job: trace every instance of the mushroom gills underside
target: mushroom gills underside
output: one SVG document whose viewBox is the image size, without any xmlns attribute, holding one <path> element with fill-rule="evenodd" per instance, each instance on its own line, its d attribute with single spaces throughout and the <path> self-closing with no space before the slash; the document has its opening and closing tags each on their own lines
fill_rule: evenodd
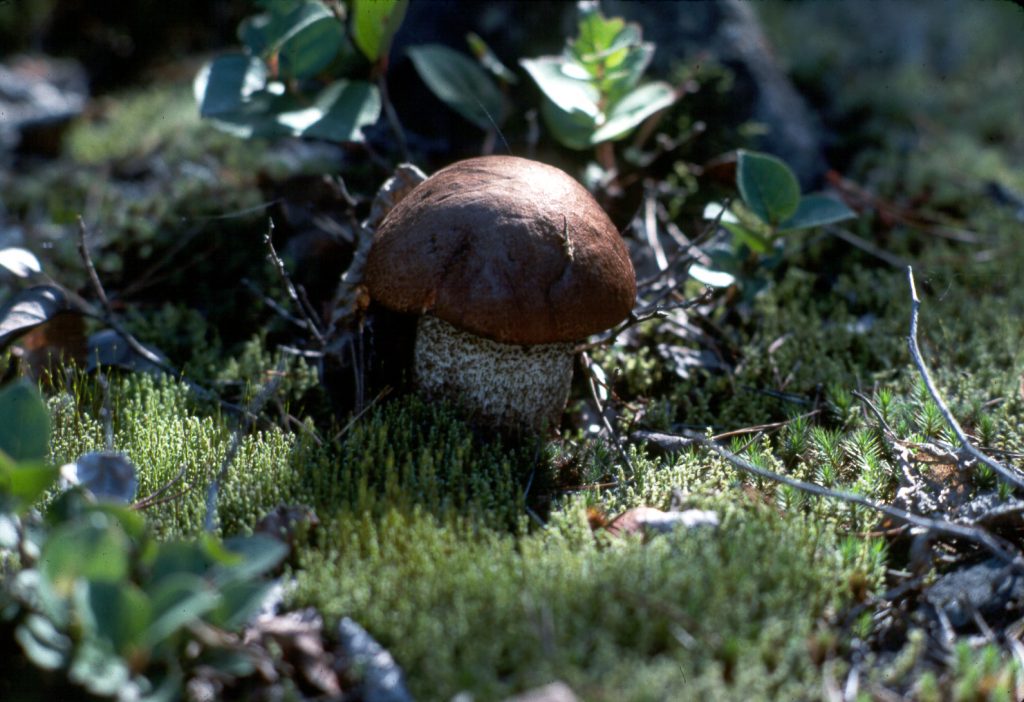
<svg viewBox="0 0 1024 702">
<path fill-rule="evenodd" d="M 532 345 L 517 345 L 500 343 L 465 332 L 433 316 L 423 315 L 417 325 L 414 369 L 417 386 L 426 396 L 447 398 L 459 404 L 475 418 L 485 424 L 516 430 L 544 431 L 558 426 L 570 389 L 573 367 L 573 342 Z"/>
</svg>

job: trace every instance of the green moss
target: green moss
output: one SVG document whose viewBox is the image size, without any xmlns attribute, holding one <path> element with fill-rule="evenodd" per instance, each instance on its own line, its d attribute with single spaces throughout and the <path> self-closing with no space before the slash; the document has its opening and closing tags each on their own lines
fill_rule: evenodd
<svg viewBox="0 0 1024 702">
<path fill-rule="evenodd" d="M 312 491 L 322 511 L 348 511 L 377 515 L 397 511 L 405 515 L 420 509 L 441 519 L 464 516 L 500 530 L 517 529 L 524 512 L 524 487 L 537 453 L 532 447 L 505 446 L 499 439 L 476 436 L 458 417 L 454 410 L 442 404 L 428 405 L 414 395 L 392 403 L 353 425 L 343 437 L 329 464 L 319 466 L 312 474 Z"/>
<path fill-rule="evenodd" d="M 182 130 L 194 130 L 199 122 L 198 112 L 185 84 L 171 89 L 163 88 L 148 89 L 104 104 L 99 117 L 88 118 L 77 123 L 68 133 L 66 145 L 67 153 L 79 163 L 93 165 L 147 153 L 170 141 L 176 133 Z"/>
<path fill-rule="evenodd" d="M 311 505 L 326 518 L 337 512 L 378 514 L 394 508 L 406 512 L 421 509 L 436 516 L 467 515 L 500 529 L 517 529 L 523 512 L 523 483 L 535 452 L 532 448 L 505 447 L 498 441 L 476 437 L 447 406 L 428 406 L 413 396 L 376 410 L 349 428 L 337 443 L 317 438 L 311 423 L 295 434 L 272 427 L 245 434 L 218 493 L 219 526 L 225 533 L 248 532 L 262 516 L 278 505 L 300 502 Z M 147 516 L 161 537 L 194 534 L 203 528 L 208 486 L 220 469 L 237 427 L 237 418 L 211 412 L 207 402 L 196 399 L 185 385 L 167 378 L 158 381 L 144 374 L 110 378 L 109 402 L 114 450 L 124 452 L 139 469 L 139 496 L 146 496 L 171 483 L 166 500 L 147 510 Z M 57 464 L 70 462 L 83 453 L 105 448 L 103 396 L 92 380 L 78 376 L 72 393 L 60 393 L 49 400 L 55 423 L 50 453 Z"/>
<path fill-rule="evenodd" d="M 207 487 L 220 469 L 232 437 L 231 425 L 223 416 L 199 414 L 187 387 L 170 379 L 156 380 L 144 374 L 110 379 L 110 402 L 113 449 L 124 453 L 139 469 L 139 497 L 145 497 L 168 485 L 164 501 L 146 510 L 147 520 L 162 538 L 199 533 L 205 520 Z M 253 433 L 244 437 L 221 487 L 218 502 L 218 519 L 224 533 L 248 532 L 264 514 L 280 504 L 302 500 L 301 467 L 312 450 L 293 435 L 272 429 Z M 99 393 L 93 387 L 89 405 L 80 416 L 76 410 L 78 404 L 62 394 L 49 402 L 54 415 L 53 458 L 56 463 L 72 462 L 84 452 L 103 449 L 106 445 Z"/>
<path fill-rule="evenodd" d="M 839 561 L 832 536 L 800 518 L 778 520 L 757 509 L 735 512 L 718 530 L 681 533 L 642 544 L 634 539 L 601 547 L 580 518 L 520 539 L 486 529 L 469 519 L 440 520 L 421 513 L 386 512 L 379 520 L 352 515 L 339 518 L 326 530 L 320 549 L 307 552 L 292 599 L 294 604 L 315 604 L 332 619 L 352 615 L 390 649 L 404 667 L 415 695 L 423 699 L 445 699 L 463 689 L 484 700 L 559 678 L 567 681 L 587 700 L 671 699 L 681 691 L 723 699 L 798 699 L 812 697 L 818 683 L 803 644 L 817 616 L 841 602 L 841 584 L 852 563 Z"/>
</svg>

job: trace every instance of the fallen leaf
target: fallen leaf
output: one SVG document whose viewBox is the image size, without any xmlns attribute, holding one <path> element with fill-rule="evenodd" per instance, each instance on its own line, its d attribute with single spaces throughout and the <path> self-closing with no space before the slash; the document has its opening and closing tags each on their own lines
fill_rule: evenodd
<svg viewBox="0 0 1024 702">
<path fill-rule="evenodd" d="M 718 526 L 719 522 L 718 516 L 714 511 L 693 509 L 680 511 L 666 511 L 644 506 L 630 509 L 616 517 L 607 525 L 606 530 L 615 537 L 630 534 L 668 533 L 680 528 L 689 529 L 706 526 Z"/>
</svg>

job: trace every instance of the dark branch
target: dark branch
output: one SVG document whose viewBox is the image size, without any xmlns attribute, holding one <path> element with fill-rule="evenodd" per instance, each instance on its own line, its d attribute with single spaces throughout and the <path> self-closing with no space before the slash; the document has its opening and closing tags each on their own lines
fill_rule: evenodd
<svg viewBox="0 0 1024 702">
<path fill-rule="evenodd" d="M 948 407 L 938 391 L 922 358 L 918 344 L 917 338 L 920 301 L 917 294 L 912 267 L 908 265 L 907 272 L 912 302 L 910 325 L 908 340 L 909 351 L 927 389 L 943 417 L 961 443 L 962 451 L 990 468 L 1012 485 L 1019 489 L 1024 489 L 1024 480 L 1018 472 L 1003 465 L 979 451 L 968 439 L 964 431 Z"/>
</svg>

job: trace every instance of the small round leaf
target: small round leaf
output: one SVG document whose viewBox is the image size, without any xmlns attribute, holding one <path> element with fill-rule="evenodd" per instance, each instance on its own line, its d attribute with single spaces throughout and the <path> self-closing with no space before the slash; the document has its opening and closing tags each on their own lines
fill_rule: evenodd
<svg viewBox="0 0 1024 702">
<path fill-rule="evenodd" d="M 737 183 L 744 202 L 762 221 L 772 226 L 778 225 L 796 212 L 800 201 L 800 189 L 796 178 L 791 170 L 782 160 L 766 154 L 741 150 L 738 155 L 737 172 Z"/>
</svg>

